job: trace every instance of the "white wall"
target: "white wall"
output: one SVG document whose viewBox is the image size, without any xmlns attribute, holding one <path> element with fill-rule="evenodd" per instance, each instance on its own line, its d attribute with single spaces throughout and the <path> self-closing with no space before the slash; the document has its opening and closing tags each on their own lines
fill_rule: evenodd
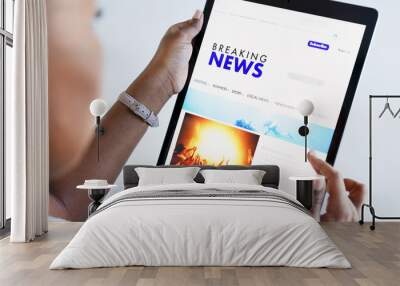
<svg viewBox="0 0 400 286">
<path fill-rule="evenodd" d="M 336 167 L 346 175 L 353 177 L 367 184 L 368 180 L 368 100 L 370 94 L 400 94 L 400 37 L 396 36 L 400 27 L 400 18 L 398 14 L 400 10 L 400 2 L 392 0 L 352 0 L 347 2 L 376 8 L 380 15 L 374 36 L 354 101 L 337 160 Z M 400 190 L 396 190 L 398 183 L 397 178 L 400 167 L 396 168 L 385 168 L 383 164 L 379 164 L 380 174 L 375 168 L 376 182 L 374 186 L 374 199 L 378 214 L 382 216 L 400 216 Z M 391 147 L 387 151 L 383 150 L 376 151 L 376 155 L 393 163 L 396 158 L 400 159 L 400 152 Z M 400 141 L 400 118 L 396 130 L 391 128 L 392 126 L 387 125 L 387 141 Z M 392 119 L 391 123 L 396 122 Z M 396 108 L 400 106 L 395 104 Z"/>
<path fill-rule="evenodd" d="M 159 41 L 167 27 L 172 24 L 190 17 L 195 10 L 204 6 L 204 0 L 151 0 L 146 1 L 130 0 L 113 1 L 109 0 L 99 0 L 99 7 L 103 9 L 103 17 L 96 21 L 95 25 L 104 47 L 105 59 L 105 65 L 103 93 L 108 102 L 113 102 L 121 91 L 137 76 L 151 58 L 157 47 Z M 368 95 L 377 93 L 400 94 L 400 77 L 399 73 L 400 63 L 400 36 L 398 38 L 400 2 L 395 0 L 349 0 L 345 2 L 374 7 L 380 11 L 380 17 L 375 34 L 358 89 L 337 159 L 336 167 L 346 175 L 366 183 L 368 182 Z M 157 129 L 150 129 L 145 136 L 130 158 L 129 163 L 142 163 L 155 164 L 166 130 L 174 102 L 172 99 L 160 114 L 161 127 Z M 381 187 L 375 189 L 374 199 L 386 205 L 378 209 L 379 215 L 396 215 L 400 215 L 400 190 L 394 194 L 396 183 L 397 169 L 389 169 L 379 175 L 384 177 Z M 397 195 L 397 205 L 395 200 L 386 201 L 389 191 L 394 199 Z M 392 140 L 400 140 L 400 132 L 393 136 Z M 117 184 L 122 185 L 120 178 Z"/>
</svg>

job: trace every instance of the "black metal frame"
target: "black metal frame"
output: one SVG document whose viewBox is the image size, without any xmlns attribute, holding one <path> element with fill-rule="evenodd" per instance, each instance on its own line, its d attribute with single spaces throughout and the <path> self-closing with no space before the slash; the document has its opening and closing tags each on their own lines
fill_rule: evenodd
<svg viewBox="0 0 400 286">
<path fill-rule="evenodd" d="M 341 2 L 331 1 L 309 0 L 244 0 L 246 1 L 301 12 L 335 19 L 365 25 L 366 27 L 357 57 L 339 116 L 327 156 L 327 162 L 333 165 L 335 161 L 356 90 L 373 35 L 378 17 L 378 11 L 372 8 L 364 7 Z M 207 27 L 210 16 L 215 0 L 207 0 L 204 10 L 204 24 L 202 29 L 193 42 L 193 51 L 191 59 L 189 63 L 189 71 L 186 83 L 182 91 L 178 95 L 167 131 L 160 153 L 158 160 L 157 165 L 165 165 L 169 150 L 189 85 L 190 84 L 193 71 Z"/>
<path fill-rule="evenodd" d="M 5 80 L 5 69 L 4 38 L 5 37 L 3 28 L 5 25 L 5 4 L 4 0 L 1 0 L 0 4 L 1 8 L 0 34 L 0 63 L 1 61 L 0 70 L 0 101 L 1 99 L 0 106 L 0 140 L 1 140 L 0 147 L 1 145 L 0 152 L 1 152 L 0 157 L 0 210 L 0 229 L 5 228 L 5 218 L 6 214 L 5 209 L 5 199 L 4 176 L 4 130 L 4 104 L 5 102 L 4 97 L 5 89 L 4 84 Z"/>
<path fill-rule="evenodd" d="M 6 200 L 5 181 L 5 177 L 4 173 L 5 169 L 5 160 L 4 156 L 5 152 L 5 138 L 4 134 L 6 126 L 5 123 L 5 114 L 4 110 L 5 106 L 5 92 L 6 88 L 5 75 L 6 69 L 5 65 L 6 59 L 6 46 L 13 47 L 13 34 L 6 30 L 6 17 L 11 15 L 6 15 L 6 7 L 5 0 L 0 0 L 1 11 L 0 32 L 0 57 L 1 61 L 0 70 L 0 118 L 1 118 L 0 123 L 1 124 L 0 131 L 0 136 L 1 144 L 0 153 L 1 151 L 0 158 L 0 202 L 1 204 L 0 209 L 1 213 L 0 218 L 0 232 L 2 236 L 9 232 L 10 228 L 10 219 L 7 220 L 6 215 Z M 16 2 L 13 0 L 14 4 Z"/>
<path fill-rule="evenodd" d="M 375 208 L 373 207 L 372 194 L 372 183 L 373 179 L 372 174 L 372 165 L 373 161 L 372 152 L 372 116 L 372 105 L 374 99 L 385 99 L 396 98 L 400 99 L 400 95 L 370 95 L 369 98 L 369 204 L 363 204 L 361 212 L 361 218 L 359 222 L 362 226 L 364 223 L 364 209 L 365 207 L 369 208 L 370 212 L 372 216 L 372 224 L 370 227 L 371 230 L 375 230 L 376 219 L 387 220 L 400 220 L 400 217 L 384 217 L 376 215 Z"/>
</svg>

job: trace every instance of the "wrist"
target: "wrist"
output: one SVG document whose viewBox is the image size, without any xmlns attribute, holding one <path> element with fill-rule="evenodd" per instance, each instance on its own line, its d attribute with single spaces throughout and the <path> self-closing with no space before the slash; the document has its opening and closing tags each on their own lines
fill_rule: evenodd
<svg viewBox="0 0 400 286">
<path fill-rule="evenodd" d="M 126 92 L 132 96 L 136 98 L 150 109 L 157 113 L 158 113 L 173 93 L 171 89 L 170 84 L 168 77 L 165 74 L 164 76 L 161 67 L 154 71 L 150 68 L 148 68 L 127 88 Z"/>
</svg>

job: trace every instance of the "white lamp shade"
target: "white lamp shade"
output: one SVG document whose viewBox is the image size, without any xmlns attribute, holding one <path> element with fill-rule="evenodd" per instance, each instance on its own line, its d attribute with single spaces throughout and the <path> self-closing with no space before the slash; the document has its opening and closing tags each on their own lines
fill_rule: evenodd
<svg viewBox="0 0 400 286">
<path fill-rule="evenodd" d="M 107 109 L 107 102 L 101 99 L 96 99 L 92 101 L 90 105 L 90 111 L 92 115 L 96 117 L 100 116 L 100 117 L 104 115 Z"/>
<path fill-rule="evenodd" d="M 297 108 L 300 114 L 304 116 L 309 116 L 313 113 L 314 109 L 314 104 L 309 100 L 304 100 L 300 102 Z"/>
</svg>

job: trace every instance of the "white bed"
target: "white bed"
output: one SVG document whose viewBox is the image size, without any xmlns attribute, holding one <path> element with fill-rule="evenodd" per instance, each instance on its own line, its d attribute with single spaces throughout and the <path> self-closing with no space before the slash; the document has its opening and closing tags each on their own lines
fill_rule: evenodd
<svg viewBox="0 0 400 286">
<path fill-rule="evenodd" d="M 349 268 L 350 264 L 341 252 L 330 239 L 320 226 L 300 205 L 293 197 L 281 191 L 263 186 L 228 184 L 200 184 L 194 183 L 169 185 L 135 187 L 108 198 L 94 215 L 87 221 L 69 244 L 51 264 L 50 269 L 109 267 L 140 265 L 149 266 L 275 266 Z"/>
</svg>

